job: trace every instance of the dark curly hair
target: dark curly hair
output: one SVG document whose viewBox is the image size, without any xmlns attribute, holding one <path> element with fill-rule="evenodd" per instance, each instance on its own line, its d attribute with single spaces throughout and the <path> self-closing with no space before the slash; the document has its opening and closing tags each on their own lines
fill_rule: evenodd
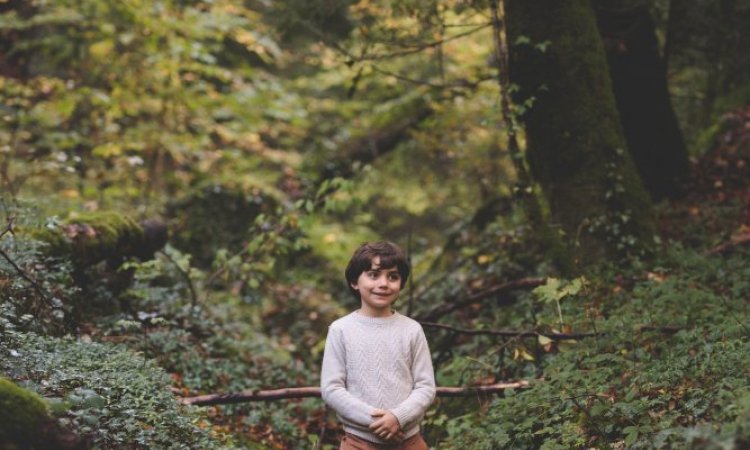
<svg viewBox="0 0 750 450">
<path fill-rule="evenodd" d="M 396 267 L 401 279 L 401 289 L 405 286 L 407 280 L 410 273 L 410 267 L 405 252 L 397 245 L 391 242 L 385 241 L 377 241 L 363 244 L 355 250 L 345 270 L 345 277 L 350 291 L 356 299 L 360 300 L 360 295 L 358 290 L 352 288 L 352 284 L 356 283 L 362 273 L 372 268 L 372 262 L 375 257 L 380 257 L 380 267 L 387 269 Z"/>
</svg>

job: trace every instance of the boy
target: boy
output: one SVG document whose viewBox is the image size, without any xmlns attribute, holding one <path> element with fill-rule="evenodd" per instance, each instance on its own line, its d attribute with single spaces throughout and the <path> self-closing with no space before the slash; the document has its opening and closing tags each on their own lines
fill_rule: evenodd
<svg viewBox="0 0 750 450">
<path fill-rule="evenodd" d="M 345 270 L 345 275 L 350 291 L 362 304 L 359 309 L 335 321 L 330 325 L 324 353 L 321 376 L 321 392 L 324 401 L 335 410 L 346 431 L 339 450 L 395 449 L 404 450 L 424 450 L 428 448 L 421 436 L 419 423 L 434 399 L 436 390 L 431 356 L 423 330 L 419 323 L 390 309 L 408 279 L 410 269 L 404 253 L 398 246 L 389 242 L 364 243 L 354 253 Z"/>
</svg>

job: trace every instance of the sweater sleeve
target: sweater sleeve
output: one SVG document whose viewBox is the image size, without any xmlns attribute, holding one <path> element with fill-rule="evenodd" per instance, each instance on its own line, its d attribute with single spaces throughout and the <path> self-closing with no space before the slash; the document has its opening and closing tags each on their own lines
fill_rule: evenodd
<svg viewBox="0 0 750 450">
<path fill-rule="evenodd" d="M 431 356 L 425 335 L 423 331 L 420 327 L 413 346 L 414 350 L 412 364 L 412 371 L 414 379 L 413 389 L 408 397 L 391 411 L 399 421 L 402 429 L 406 429 L 422 418 L 427 410 L 434 400 L 436 393 L 434 374 Z"/>
<path fill-rule="evenodd" d="M 372 414 L 375 408 L 354 396 L 347 390 L 346 377 L 346 355 L 342 340 L 341 330 L 331 326 L 329 330 L 325 346 L 321 375 L 321 395 L 324 401 L 335 410 L 341 419 L 352 425 L 366 430 L 373 421 Z"/>
</svg>

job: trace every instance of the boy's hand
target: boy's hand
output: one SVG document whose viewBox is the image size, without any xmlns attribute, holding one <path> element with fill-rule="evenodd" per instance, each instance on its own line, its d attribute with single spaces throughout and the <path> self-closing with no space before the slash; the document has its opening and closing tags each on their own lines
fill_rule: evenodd
<svg viewBox="0 0 750 450">
<path fill-rule="evenodd" d="M 399 442 L 403 440 L 405 434 L 401 431 L 399 421 L 390 411 L 379 409 L 375 409 L 371 416 L 377 419 L 368 427 L 372 432 L 381 439 L 390 442 Z"/>
</svg>

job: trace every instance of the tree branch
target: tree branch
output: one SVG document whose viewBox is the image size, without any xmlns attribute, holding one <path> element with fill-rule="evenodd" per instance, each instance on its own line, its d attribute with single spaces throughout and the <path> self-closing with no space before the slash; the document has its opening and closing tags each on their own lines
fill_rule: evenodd
<svg viewBox="0 0 750 450">
<path fill-rule="evenodd" d="M 424 321 L 419 323 L 424 327 L 443 329 L 454 333 L 472 335 L 489 335 L 516 338 L 535 338 L 541 336 L 545 337 L 553 341 L 571 339 L 580 339 L 588 337 L 601 336 L 609 334 L 605 332 L 562 333 L 545 333 L 534 331 L 501 330 L 489 329 L 472 329 L 460 328 L 438 323 Z M 638 328 L 638 332 L 651 331 L 660 332 L 666 334 L 674 334 L 686 328 L 685 327 L 673 325 L 643 325 Z"/>
<path fill-rule="evenodd" d="M 742 233 L 744 234 L 735 235 L 730 238 L 730 240 L 716 246 L 706 251 L 707 254 L 722 254 L 728 252 L 736 247 L 750 242 L 750 233 Z"/>
<path fill-rule="evenodd" d="M 48 304 L 52 305 L 53 303 L 44 290 L 41 285 L 22 269 L 5 251 L 0 248 L 0 254 L 15 270 L 23 279 L 30 283 L 39 296 Z M 8 233 L 13 234 L 14 217 L 8 217 L 6 228 L 0 233 L 0 239 Z"/>
<path fill-rule="evenodd" d="M 420 322 L 423 327 L 442 329 L 461 334 L 474 335 L 488 335 L 518 338 L 534 338 L 543 336 L 552 340 L 578 339 L 600 335 L 604 333 L 544 333 L 533 331 L 496 330 L 492 329 L 471 329 L 459 328 L 447 325 L 431 322 Z"/>
<path fill-rule="evenodd" d="M 531 278 L 525 278 L 504 283 L 474 294 L 453 303 L 444 303 L 428 311 L 417 316 L 416 320 L 429 322 L 452 312 L 456 310 L 492 296 L 501 293 L 519 289 L 527 289 L 534 288 L 543 284 L 546 282 L 546 278 L 539 278 L 533 277 Z"/>
<path fill-rule="evenodd" d="M 320 387 L 299 387 L 268 390 L 251 390 L 225 394 L 210 394 L 184 398 L 180 400 L 183 404 L 203 406 L 259 401 L 271 401 L 283 399 L 306 398 L 320 397 Z M 481 394 L 490 394 L 502 392 L 507 389 L 527 388 L 531 384 L 526 379 L 514 382 L 497 383 L 490 385 L 467 387 L 437 387 L 437 397 L 463 397 Z"/>
</svg>

